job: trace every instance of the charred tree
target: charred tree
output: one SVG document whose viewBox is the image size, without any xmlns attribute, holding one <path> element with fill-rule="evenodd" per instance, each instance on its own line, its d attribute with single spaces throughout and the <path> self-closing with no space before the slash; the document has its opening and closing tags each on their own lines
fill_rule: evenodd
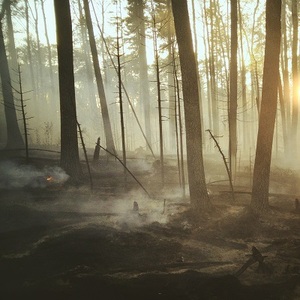
<svg viewBox="0 0 300 300">
<path fill-rule="evenodd" d="M 244 32 L 243 24 L 240 0 L 238 0 L 238 17 L 239 31 L 240 45 L 241 71 L 240 69 L 241 75 L 241 84 L 242 102 L 242 106 L 244 113 L 243 111 L 242 118 L 243 122 L 242 127 L 242 136 L 243 142 L 242 142 L 244 149 L 244 150 L 249 149 L 249 139 L 247 136 L 247 127 L 248 127 L 246 123 L 247 119 L 247 95 L 246 74 L 246 69 L 245 62 L 244 47 L 242 42 L 243 38 L 243 30 Z"/>
<path fill-rule="evenodd" d="M 184 199 L 186 196 L 185 177 L 184 162 L 183 135 L 182 114 L 180 91 L 179 80 L 177 74 L 177 68 L 176 64 L 175 57 L 173 57 L 174 61 L 173 65 L 174 79 L 174 86 L 176 87 L 175 92 L 176 90 L 175 99 L 175 108 L 176 140 L 177 147 L 179 178 L 179 182 L 182 188 L 183 196 Z M 174 56 L 174 52 L 173 50 L 173 54 Z"/>
<path fill-rule="evenodd" d="M 237 0 L 231 0 L 231 42 L 230 65 L 230 88 L 229 111 L 229 163 L 231 175 L 235 173 L 236 160 L 237 150 L 237 48 L 238 44 L 237 29 Z"/>
<path fill-rule="evenodd" d="M 54 87 L 53 69 L 52 60 L 52 54 L 50 42 L 48 33 L 47 22 L 45 11 L 44 2 L 46 0 L 41 0 L 41 6 L 43 18 L 44 27 L 44 31 L 46 40 L 48 57 L 49 71 L 51 87 L 51 91 Z"/>
<path fill-rule="evenodd" d="M 117 20 L 117 43 L 116 47 L 117 53 L 117 66 L 118 86 L 118 93 L 120 109 L 120 117 L 122 149 L 122 153 L 123 163 L 126 168 L 127 162 L 126 147 L 125 128 L 124 107 L 122 89 L 122 79 L 121 52 L 121 45 L 120 41 L 121 37 L 119 32 L 120 30 L 121 23 L 121 19 L 118 15 Z M 127 173 L 125 168 L 124 171 L 124 178 L 125 184 L 126 186 L 127 178 Z"/>
<path fill-rule="evenodd" d="M 277 104 L 279 64 L 279 59 L 281 35 L 281 25 L 280 21 L 281 13 L 281 0 L 267 0 L 266 5 L 266 31 L 265 54 L 263 77 L 263 83 L 261 107 L 259 118 L 259 123 L 255 161 L 253 175 L 253 182 L 251 204 L 252 209 L 257 213 L 260 213 L 269 207 L 268 197 L 269 195 L 269 189 L 270 171 L 273 139 Z"/>
<path fill-rule="evenodd" d="M 16 110 L 14 100 L 8 62 L 4 40 L 3 32 L 2 27 L 3 9 L 0 16 L 0 72 L 2 91 L 3 98 L 4 104 L 4 109 L 6 120 L 6 128 L 7 136 L 6 149 L 12 149 L 23 148 L 24 144 L 18 123 Z"/>
<path fill-rule="evenodd" d="M 164 176 L 165 178 L 164 169 L 164 140 L 163 136 L 162 115 L 162 104 L 161 91 L 161 87 L 160 68 L 159 64 L 158 43 L 157 45 L 158 34 L 157 23 L 153 5 L 153 1 L 152 3 L 152 8 L 153 12 L 152 16 L 153 22 L 153 37 L 154 55 L 154 59 L 156 78 L 157 97 L 158 111 L 159 133 L 160 156 L 160 165 L 161 183 L 163 187 L 164 185 Z"/>
<path fill-rule="evenodd" d="M 70 5 L 68 0 L 63 1 L 59 0 L 54 0 L 55 14 L 56 19 L 57 41 L 58 64 L 59 80 L 60 104 L 61 128 L 61 155 L 60 162 L 61 166 L 66 172 L 69 175 L 75 180 L 79 179 L 82 173 L 79 157 L 78 142 L 76 108 L 75 95 L 74 78 L 73 55 L 72 21 L 71 20 Z"/>
<path fill-rule="evenodd" d="M 292 74 L 293 86 L 292 99 L 293 97 L 292 106 L 292 118 L 291 139 L 292 155 L 295 156 L 297 152 L 297 140 L 298 118 L 298 114 L 299 108 L 298 110 L 299 96 L 299 88 L 298 65 L 298 22 L 298 0 L 292 0 L 292 23 L 293 27 L 292 46 Z"/>
<path fill-rule="evenodd" d="M 21 67 L 19 63 L 18 66 L 18 72 L 17 70 L 18 76 L 18 83 L 19 87 L 18 90 L 14 90 L 19 94 L 20 100 L 20 104 L 22 116 L 23 126 L 24 131 L 25 149 L 25 155 L 26 163 L 30 162 L 29 161 L 29 150 L 28 137 L 29 135 L 28 130 L 29 132 L 28 123 L 29 117 L 27 117 L 26 106 L 25 102 L 26 102 L 27 99 L 24 98 L 24 94 L 27 93 L 23 91 L 22 79 L 21 72 Z"/>
<path fill-rule="evenodd" d="M 96 95 L 96 91 L 94 83 L 94 79 L 93 68 L 90 56 L 91 55 L 88 40 L 88 35 L 86 26 L 86 22 L 84 16 L 83 9 L 81 4 L 81 0 L 78 0 L 79 21 L 80 27 L 80 35 L 84 56 L 84 61 L 86 76 L 84 83 L 83 91 L 83 100 L 88 95 L 89 102 L 88 107 L 91 120 L 93 124 L 100 124 L 99 115 L 99 111 L 97 106 Z"/>
<path fill-rule="evenodd" d="M 197 70 L 193 46 L 188 13 L 187 1 L 185 0 L 180 1 L 172 0 L 172 8 L 174 19 L 177 41 L 179 49 L 179 54 L 181 69 L 185 116 L 187 152 L 187 157 L 189 184 L 191 206 L 197 214 L 211 209 L 211 204 L 208 196 L 205 179 L 202 149 L 202 134 L 200 117 L 199 96 L 197 77 Z"/>
<path fill-rule="evenodd" d="M 29 65 L 30 72 L 30 76 L 31 86 L 33 90 L 36 90 L 36 82 L 35 75 L 33 69 L 32 50 L 30 32 L 29 13 L 29 9 L 28 0 L 25 0 L 25 8 L 26 28 L 26 40 L 27 60 L 27 65 Z M 37 100 L 36 94 L 34 91 L 33 96 L 33 102 L 35 107 L 34 109 L 35 115 L 38 115 L 39 111 L 39 103 Z"/>
<path fill-rule="evenodd" d="M 146 145 L 149 150 L 148 143 L 151 145 L 151 134 L 150 101 L 148 68 L 146 52 L 146 36 L 145 15 L 144 13 L 146 1 L 142 0 L 133 0 L 131 4 L 135 6 L 136 16 L 138 18 L 139 22 L 136 33 L 137 35 L 138 58 L 139 60 L 140 84 L 140 101 L 142 102 L 144 118 L 145 126 L 145 135 L 148 142 Z"/>
<path fill-rule="evenodd" d="M 101 110 L 103 119 L 103 123 L 106 140 L 107 149 L 112 152 L 116 153 L 113 137 L 108 109 L 107 104 L 101 72 L 100 67 L 97 50 L 93 27 L 91 17 L 89 5 L 88 0 L 84 0 L 84 7 L 86 22 L 87 27 L 88 31 L 90 45 L 93 61 L 94 70 L 97 86 L 99 96 L 100 100 Z"/>
</svg>

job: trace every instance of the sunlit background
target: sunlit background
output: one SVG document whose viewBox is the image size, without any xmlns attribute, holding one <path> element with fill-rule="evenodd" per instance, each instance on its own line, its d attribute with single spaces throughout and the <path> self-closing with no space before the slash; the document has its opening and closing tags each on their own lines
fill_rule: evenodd
<svg viewBox="0 0 300 300">
<path fill-rule="evenodd" d="M 112 125 L 114 137 L 117 149 L 121 149 L 120 110 L 118 90 L 118 80 L 110 56 L 117 62 L 117 28 L 119 28 L 120 50 L 123 82 L 133 107 L 130 106 L 123 91 L 124 99 L 125 131 L 128 151 L 134 151 L 140 147 L 146 150 L 146 144 L 136 119 L 135 114 L 145 131 L 144 116 L 140 88 L 139 55 L 137 51 L 136 32 L 141 23 L 145 24 L 146 31 L 145 42 L 147 57 L 150 95 L 151 143 L 154 151 L 159 152 L 159 137 L 157 103 L 157 68 L 155 64 L 154 31 L 157 38 L 157 49 L 159 57 L 159 72 L 161 83 L 160 91 L 162 100 L 164 146 L 166 153 L 174 153 L 174 146 L 178 108 L 175 113 L 174 94 L 174 82 L 170 75 L 176 65 L 180 84 L 180 73 L 175 43 L 175 58 L 170 55 L 169 42 L 174 43 L 174 32 L 169 1 L 146 1 L 143 20 L 138 19 L 133 10 L 128 8 L 128 2 L 124 0 L 115 1 L 93 0 L 90 5 L 101 68 Z M 13 30 L 18 62 L 21 66 L 23 91 L 26 91 L 26 108 L 30 133 L 30 146 L 37 147 L 58 148 L 60 140 L 59 102 L 54 4 L 52 0 L 30 1 L 15 1 L 11 8 Z M 191 26 L 198 63 L 201 97 L 200 101 L 203 119 L 204 152 L 214 151 L 214 146 L 205 130 L 210 128 L 218 138 L 221 146 L 226 150 L 228 146 L 228 105 L 230 49 L 230 1 L 188 1 Z M 238 155 L 253 156 L 255 147 L 258 122 L 258 107 L 261 96 L 265 30 L 265 9 L 263 1 L 252 1 L 242 0 L 239 7 L 238 50 Z M 83 4 L 79 1 L 70 1 L 73 23 L 75 86 L 78 119 L 82 127 L 86 146 L 93 148 L 98 137 L 105 144 L 101 112 L 91 61 L 91 57 L 84 17 Z M 288 0 L 283 11 L 285 23 L 284 30 L 287 42 L 282 46 L 281 61 L 281 72 L 287 74 L 283 79 L 286 107 L 285 114 L 287 119 L 292 114 L 292 94 L 293 84 L 291 72 L 291 50 L 292 30 L 290 6 Z M 279 156 L 283 155 L 284 150 L 282 118 L 279 105 L 276 125 L 274 151 Z M 0 145 L 4 146 L 6 138 L 4 108 L 1 104 Z M 15 59 L 7 46 L 11 75 L 15 83 L 17 76 Z M 8 34 L 6 18 L 2 22 L 7 45 L 11 44 Z M 103 33 L 102 39 L 100 28 Z"/>
</svg>

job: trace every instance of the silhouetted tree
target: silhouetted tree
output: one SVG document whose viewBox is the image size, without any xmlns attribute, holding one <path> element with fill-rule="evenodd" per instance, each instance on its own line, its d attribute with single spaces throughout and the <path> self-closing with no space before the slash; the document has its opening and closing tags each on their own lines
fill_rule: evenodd
<svg viewBox="0 0 300 300">
<path fill-rule="evenodd" d="M 230 90 L 229 113 L 229 141 L 230 169 L 232 175 L 235 171 L 235 167 L 237 148 L 237 43 L 237 0 L 231 0 L 231 44 L 230 67 Z"/>
<path fill-rule="evenodd" d="M 291 145 L 292 147 L 291 152 L 294 156 L 297 152 L 297 139 L 298 119 L 298 115 L 299 107 L 298 109 L 299 93 L 299 88 L 298 67 L 298 54 L 297 56 L 298 50 L 298 8 L 298 0 L 292 0 L 292 22 L 293 26 L 292 49 L 292 71 L 293 85 L 292 118 L 291 141 L 292 141 Z"/>
<path fill-rule="evenodd" d="M 187 0 L 172 0 L 172 8 L 174 19 L 177 41 L 179 49 L 180 64 L 181 68 L 185 116 L 186 132 L 187 154 L 188 173 L 189 181 L 190 199 L 192 207 L 196 213 L 210 209 L 211 205 L 208 195 L 206 186 L 202 150 L 202 137 L 200 116 L 199 97 L 197 77 L 197 70 L 193 46 L 190 26 L 188 13 Z"/>
<path fill-rule="evenodd" d="M 104 89 L 103 81 L 100 68 L 96 44 L 93 28 L 90 12 L 88 0 L 84 0 L 84 9 L 90 44 L 93 61 L 93 63 L 98 92 L 100 100 L 101 109 L 103 121 L 104 130 L 106 139 L 106 146 L 109 151 L 115 153 L 115 147 L 112 132 L 110 119 L 107 104 L 106 97 Z"/>
<path fill-rule="evenodd" d="M 251 206 L 255 212 L 260 213 L 268 208 L 269 184 L 271 160 L 273 138 L 277 105 L 277 100 L 279 65 L 279 60 L 281 33 L 281 25 L 280 21 L 281 11 L 281 0 L 267 0 L 266 5 L 266 31 L 265 54 L 263 77 L 263 85 L 261 106 L 259 120 L 259 126 L 257 140 L 256 154 L 254 168 Z"/>
<path fill-rule="evenodd" d="M 149 88 L 148 67 L 146 53 L 146 24 L 145 26 L 146 18 L 144 12 L 145 11 L 146 1 L 142 0 L 128 0 L 128 5 L 127 6 L 128 12 L 128 16 L 126 20 L 128 31 L 127 35 L 130 35 L 130 40 L 133 51 L 137 51 L 138 55 L 138 61 L 139 83 L 140 84 L 139 91 L 139 100 L 143 110 L 145 126 L 145 134 L 149 144 L 151 145 L 151 133 L 150 110 L 150 97 Z"/>
<path fill-rule="evenodd" d="M 10 149 L 15 148 L 24 148 L 24 142 L 19 128 L 15 106 L 13 93 L 11 80 L 6 52 L 2 27 L 2 22 L 7 5 L 8 5 L 7 0 L 4 0 L 0 15 L 0 72 L 2 91 L 6 121 L 6 127 L 7 137 L 6 148 Z"/>
<path fill-rule="evenodd" d="M 77 179 L 79 178 L 82 172 L 79 159 L 78 143 L 77 124 L 74 80 L 73 55 L 72 23 L 70 11 L 69 0 L 54 0 L 57 36 L 57 45 L 59 73 L 60 110 L 61 118 L 61 166 L 72 178 Z"/>
</svg>

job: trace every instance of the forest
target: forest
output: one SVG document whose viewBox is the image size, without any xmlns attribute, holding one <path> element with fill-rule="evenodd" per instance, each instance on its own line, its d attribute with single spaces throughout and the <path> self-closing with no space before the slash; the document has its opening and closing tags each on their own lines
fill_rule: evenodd
<svg viewBox="0 0 300 300">
<path fill-rule="evenodd" d="M 300 60 L 299 25 L 300 5 L 297 0 L 112 0 L 1 0 L 0 13 L 0 291 L 5 299 L 102 299 L 300 299 L 300 206 L 299 123 L 300 85 L 299 68 Z"/>
</svg>

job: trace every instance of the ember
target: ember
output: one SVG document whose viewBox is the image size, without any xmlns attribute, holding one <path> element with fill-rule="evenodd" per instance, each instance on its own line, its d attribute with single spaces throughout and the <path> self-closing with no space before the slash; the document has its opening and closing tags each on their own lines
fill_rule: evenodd
<svg viewBox="0 0 300 300">
<path fill-rule="evenodd" d="M 49 182 L 53 182 L 54 180 L 55 179 L 51 176 L 49 176 L 45 179 Z"/>
</svg>

